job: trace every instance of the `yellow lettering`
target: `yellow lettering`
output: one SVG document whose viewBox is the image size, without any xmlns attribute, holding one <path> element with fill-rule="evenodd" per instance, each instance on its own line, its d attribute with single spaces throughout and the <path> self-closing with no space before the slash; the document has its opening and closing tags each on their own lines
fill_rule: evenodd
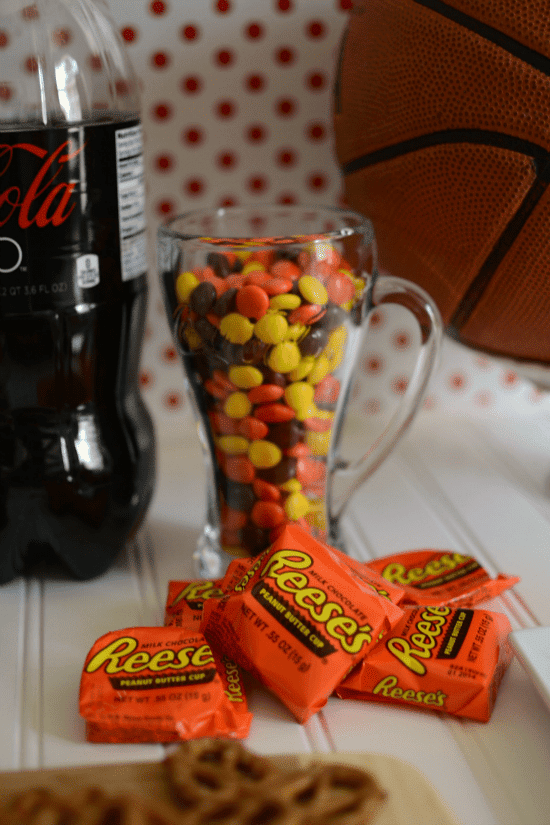
<svg viewBox="0 0 550 825">
<path fill-rule="evenodd" d="M 105 670 L 108 674 L 116 673 L 123 669 L 123 665 L 119 666 L 119 663 L 122 658 L 135 650 L 138 644 L 137 640 L 132 637 L 122 637 L 115 640 L 105 648 L 97 653 L 91 660 L 86 668 L 87 673 L 94 673 L 106 663 Z"/>
</svg>

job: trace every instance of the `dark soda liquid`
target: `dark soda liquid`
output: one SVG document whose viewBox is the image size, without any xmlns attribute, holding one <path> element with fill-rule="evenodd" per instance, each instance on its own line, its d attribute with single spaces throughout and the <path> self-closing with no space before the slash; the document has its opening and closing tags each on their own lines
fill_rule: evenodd
<svg viewBox="0 0 550 825">
<path fill-rule="evenodd" d="M 120 301 L 84 305 L 60 311 L 51 310 L 4 318 L 0 327 L 0 582 L 6 582 L 29 569 L 38 560 L 56 556 L 74 577 L 86 579 L 104 572 L 142 521 L 153 492 L 155 461 L 153 424 L 139 393 L 138 371 L 148 289 L 143 279 L 123 285 Z"/>
</svg>

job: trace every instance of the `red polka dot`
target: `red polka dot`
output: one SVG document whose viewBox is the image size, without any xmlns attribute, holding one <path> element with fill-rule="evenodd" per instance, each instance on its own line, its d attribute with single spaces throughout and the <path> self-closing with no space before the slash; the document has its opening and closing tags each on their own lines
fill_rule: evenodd
<svg viewBox="0 0 550 825">
<path fill-rule="evenodd" d="M 449 388 L 453 391 L 463 391 L 467 384 L 466 376 L 462 373 L 457 372 L 450 375 L 448 381 Z"/>
<path fill-rule="evenodd" d="M 154 163 L 156 170 L 162 172 L 166 172 L 172 170 L 175 164 L 175 160 L 173 156 L 169 154 L 161 154 L 156 157 Z"/>
<path fill-rule="evenodd" d="M 140 373 L 139 377 L 139 381 L 141 388 L 146 389 L 152 386 L 154 382 L 154 376 L 152 372 L 148 370 L 145 370 Z"/>
<path fill-rule="evenodd" d="M 260 175 L 256 175 L 249 178 L 247 182 L 247 187 L 251 192 L 256 193 L 262 193 L 266 191 L 268 187 L 268 182 L 265 177 Z"/>
<path fill-rule="evenodd" d="M 399 331 L 394 334 L 392 339 L 392 343 L 395 349 L 399 350 L 403 350 L 408 349 L 411 345 L 411 339 L 409 333 L 405 331 Z"/>
<path fill-rule="evenodd" d="M 214 111 L 217 117 L 222 118 L 229 118 L 235 116 L 238 108 L 235 102 L 230 100 L 224 100 L 217 103 Z"/>
<path fill-rule="evenodd" d="M 32 4 L 27 6 L 23 8 L 21 12 L 21 16 L 26 20 L 35 20 L 39 18 L 39 12 L 36 5 Z"/>
<path fill-rule="evenodd" d="M 363 369 L 364 373 L 368 375 L 379 374 L 383 371 L 384 367 L 384 361 L 381 356 L 372 354 L 366 357 L 363 362 Z"/>
<path fill-rule="evenodd" d="M 237 164 L 237 158 L 233 152 L 223 152 L 218 155 L 217 162 L 218 166 L 222 169 L 228 170 L 234 168 Z"/>
<path fill-rule="evenodd" d="M 288 148 L 283 148 L 277 153 L 276 158 L 276 163 L 280 166 L 284 167 L 288 167 L 292 166 L 296 164 L 297 160 L 296 152 L 292 149 Z"/>
<path fill-rule="evenodd" d="M 282 193 L 277 197 L 276 201 L 278 204 L 287 205 L 297 204 L 299 202 L 296 193 Z"/>
<path fill-rule="evenodd" d="M 173 113 L 173 109 L 170 103 L 166 102 L 161 102 L 154 105 L 152 109 L 152 117 L 157 120 L 161 121 L 168 120 L 172 117 Z"/>
<path fill-rule="evenodd" d="M 264 76 L 260 74 L 253 74 L 248 76 L 245 80 L 245 86 L 248 91 L 254 92 L 258 92 L 263 90 L 266 84 Z"/>
<path fill-rule="evenodd" d="M 501 382 L 504 387 L 509 388 L 518 384 L 520 379 L 518 375 L 515 371 L 511 370 L 507 370 L 502 373 Z"/>
<path fill-rule="evenodd" d="M 227 67 L 233 64 L 235 57 L 234 53 L 231 49 L 222 49 L 216 52 L 214 56 L 214 59 L 218 66 L 223 67 Z"/>
<path fill-rule="evenodd" d="M 397 376 L 391 383 L 391 388 L 394 394 L 398 395 L 402 395 L 406 392 L 408 385 L 409 381 L 408 377 L 404 376 Z"/>
<path fill-rule="evenodd" d="M 372 330 L 377 330 L 382 329 L 384 325 L 386 320 L 383 312 L 379 310 L 375 310 L 370 316 L 369 321 L 369 328 Z"/>
<path fill-rule="evenodd" d="M 184 182 L 184 191 L 190 196 L 196 196 L 200 195 L 204 192 L 205 188 L 205 182 L 200 178 L 191 178 Z"/>
<path fill-rule="evenodd" d="M 259 39 L 263 37 L 265 33 L 263 25 L 260 23 L 255 21 L 247 24 L 247 25 L 244 31 L 245 37 L 252 39 Z"/>
<path fill-rule="evenodd" d="M 171 61 L 170 55 L 165 52 L 157 52 L 152 55 L 151 59 L 151 63 L 153 68 L 162 69 L 166 68 L 170 65 Z"/>
<path fill-rule="evenodd" d="M 100 55 L 96 54 L 91 54 L 89 60 L 90 68 L 94 71 L 101 71 L 103 68 L 103 63 Z"/>
<path fill-rule="evenodd" d="M 293 4 L 292 0 L 275 0 L 275 7 L 276 11 L 282 12 L 284 13 L 293 11 Z"/>
<path fill-rule="evenodd" d="M 297 104 L 295 100 L 291 98 L 284 98 L 277 101 L 275 107 L 276 112 L 279 116 L 283 117 L 287 117 L 292 116 L 296 113 L 297 109 Z"/>
<path fill-rule="evenodd" d="M 325 36 L 326 32 L 325 24 L 319 20 L 312 20 L 306 24 L 305 30 L 308 37 L 313 38 L 320 38 Z"/>
<path fill-rule="evenodd" d="M 232 9 L 230 0 L 218 0 L 215 4 L 214 10 L 220 13 L 229 13 Z"/>
<path fill-rule="evenodd" d="M 33 74 L 38 71 L 38 61 L 36 57 L 31 55 L 31 56 L 27 57 L 24 63 L 24 66 L 27 73 Z"/>
<path fill-rule="evenodd" d="M 154 0 L 150 4 L 149 9 L 152 14 L 159 15 L 164 15 L 167 11 L 167 4 L 162 0 Z"/>
<path fill-rule="evenodd" d="M 368 415 L 376 415 L 380 413 L 381 409 L 381 403 L 379 399 L 374 398 L 366 401 L 363 406 L 364 411 Z"/>
<path fill-rule="evenodd" d="M 72 36 L 71 31 L 63 28 L 55 30 L 52 35 L 52 40 L 56 46 L 61 47 L 67 45 L 71 42 Z"/>
<path fill-rule="evenodd" d="M 293 49 L 287 46 L 278 49 L 275 54 L 275 61 L 282 65 L 289 65 L 293 63 L 295 59 L 295 53 Z"/>
<path fill-rule="evenodd" d="M 124 40 L 129 43 L 133 42 L 137 39 L 138 35 L 137 31 L 134 27 L 130 26 L 125 26 L 121 31 L 121 35 Z"/>
<path fill-rule="evenodd" d="M 311 141 L 315 142 L 323 140 L 326 138 L 326 129 L 325 124 L 319 122 L 315 122 L 308 125 L 306 131 L 306 138 Z"/>
<path fill-rule="evenodd" d="M 326 75 L 320 71 L 316 70 L 308 74 L 305 80 L 306 85 L 310 90 L 314 91 L 318 91 L 322 90 L 326 87 L 327 81 Z"/>
<path fill-rule="evenodd" d="M 238 203 L 238 199 L 232 196 L 224 196 L 219 202 L 219 207 L 227 207 L 236 206 Z"/>
<path fill-rule="evenodd" d="M 353 4 L 354 0 L 339 0 L 339 6 L 342 11 L 351 11 L 353 7 Z"/>
<path fill-rule="evenodd" d="M 184 403 L 184 399 L 183 395 L 179 392 L 175 391 L 170 391 L 164 395 L 163 400 L 163 404 L 166 409 L 175 410 L 182 408 Z"/>
<path fill-rule="evenodd" d="M 202 131 L 199 127 L 194 126 L 189 128 L 183 133 L 182 138 L 184 143 L 191 145 L 195 145 L 199 144 L 203 141 L 204 135 Z"/>
<path fill-rule="evenodd" d="M 0 83 L 0 101 L 5 102 L 9 101 L 12 97 L 12 90 L 9 85 L 4 83 Z"/>
<path fill-rule="evenodd" d="M 182 78 L 180 86 L 183 92 L 187 94 L 194 94 L 200 92 L 202 85 L 202 79 L 198 76 L 194 75 L 190 75 Z"/>
<path fill-rule="evenodd" d="M 479 406 L 487 408 L 491 406 L 494 402 L 492 394 L 488 391 L 483 391 L 483 390 L 476 393 L 474 397 L 474 403 Z"/>
<path fill-rule="evenodd" d="M 173 345 L 168 345 L 163 348 L 161 356 L 163 361 L 168 362 L 166 363 L 171 363 L 177 360 L 177 351 Z"/>
<path fill-rule="evenodd" d="M 247 129 L 245 135 L 246 139 L 252 143 L 257 143 L 261 142 L 265 140 L 267 136 L 267 131 L 263 124 L 251 124 Z"/>
<path fill-rule="evenodd" d="M 115 82 L 115 88 L 116 94 L 120 97 L 124 97 L 130 94 L 133 87 L 133 84 L 123 79 L 117 79 Z"/>
<path fill-rule="evenodd" d="M 156 212 L 162 217 L 172 215 L 175 211 L 176 207 L 174 201 L 169 199 L 165 199 L 160 201 L 156 205 Z"/>
<path fill-rule="evenodd" d="M 192 24 L 188 24 L 181 29 L 181 36 L 184 40 L 189 41 L 193 41 L 197 40 L 200 36 L 200 31 L 197 26 Z"/>
<path fill-rule="evenodd" d="M 323 172 L 318 172 L 310 175 L 307 180 L 307 185 L 309 189 L 318 191 L 322 190 L 326 188 L 328 182 L 326 177 Z"/>
<path fill-rule="evenodd" d="M 8 46 L 9 42 L 9 38 L 6 32 L 1 30 L 0 31 L 0 48 L 4 48 Z"/>
</svg>

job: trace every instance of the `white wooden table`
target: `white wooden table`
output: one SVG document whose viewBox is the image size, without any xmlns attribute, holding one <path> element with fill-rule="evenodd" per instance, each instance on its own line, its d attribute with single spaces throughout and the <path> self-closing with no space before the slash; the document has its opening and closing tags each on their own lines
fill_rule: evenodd
<svg viewBox="0 0 550 825">
<path fill-rule="evenodd" d="M 78 688 L 83 661 L 94 640 L 107 631 L 136 625 L 161 624 L 168 580 L 193 576 L 191 557 L 204 513 L 204 477 L 198 440 L 191 426 L 172 441 L 160 437 L 158 486 L 144 537 L 126 551 L 110 573 L 90 582 L 76 583 L 57 575 L 17 581 L 0 588 L 0 770 L 153 760 L 164 757 L 162 746 L 96 745 L 85 743 L 83 720 L 78 716 Z M 491 571 L 521 575 L 521 583 L 490 606 L 507 613 L 514 628 L 550 624 L 550 419 L 480 421 L 423 411 L 400 446 L 353 500 L 347 522 L 354 553 L 366 558 L 419 547 L 443 547 L 474 555 Z M 255 714 L 247 744 L 259 753 L 365 751 L 399 756 L 423 772 L 464 825 L 547 825 L 550 821 L 550 713 L 518 661 L 514 660 L 504 679 L 491 721 L 483 724 L 412 711 L 405 708 L 330 699 L 326 707 L 303 727 L 297 724 L 283 705 L 259 686 L 248 699 Z"/>
</svg>

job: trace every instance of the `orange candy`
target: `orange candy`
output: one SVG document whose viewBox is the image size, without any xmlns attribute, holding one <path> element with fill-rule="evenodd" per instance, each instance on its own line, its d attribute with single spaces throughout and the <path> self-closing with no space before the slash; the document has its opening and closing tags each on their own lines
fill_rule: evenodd
<svg viewBox="0 0 550 825">
<path fill-rule="evenodd" d="M 232 480 L 248 484 L 252 482 L 255 476 L 255 469 L 249 458 L 243 455 L 226 457 L 224 464 L 223 470 L 226 476 Z"/>
<path fill-rule="evenodd" d="M 239 289 L 236 296 L 236 304 L 238 312 L 250 319 L 258 320 L 265 315 L 269 307 L 269 297 L 265 290 L 259 285 L 249 284 Z"/>
<path fill-rule="evenodd" d="M 277 486 L 257 477 L 253 482 L 253 490 L 258 499 L 265 501 L 271 501 L 276 502 L 280 500 L 283 495 Z"/>
<path fill-rule="evenodd" d="M 257 501 L 252 508 L 251 515 L 252 521 L 258 526 L 262 528 L 269 529 L 276 527 L 286 521 L 286 514 L 282 506 L 272 501 Z"/>
<path fill-rule="evenodd" d="M 300 324 L 309 325 L 321 319 L 326 311 L 326 307 L 316 304 L 302 304 L 301 306 L 291 312 L 288 317 L 289 324 Z"/>
<path fill-rule="evenodd" d="M 236 510 L 224 504 L 221 511 L 221 522 L 225 529 L 232 530 L 240 530 L 245 526 L 248 520 L 248 514 L 242 511 Z"/>
<path fill-rule="evenodd" d="M 270 296 L 272 296 L 290 292 L 293 286 L 293 281 L 286 278 L 270 278 L 263 283 L 262 286 L 266 293 Z"/>
<path fill-rule="evenodd" d="M 257 407 L 254 412 L 255 416 L 262 421 L 270 423 L 280 423 L 292 420 L 295 416 L 295 411 L 291 408 L 284 404 L 278 403 L 267 404 Z"/>
<path fill-rule="evenodd" d="M 237 430 L 238 434 L 252 441 L 264 439 L 268 433 L 269 429 L 266 423 L 253 416 L 246 416 L 238 421 Z"/>
<path fill-rule="evenodd" d="M 281 398 L 284 393 L 284 388 L 275 384 L 263 384 L 250 390 L 247 394 L 251 403 L 258 404 L 273 402 Z"/>
</svg>

